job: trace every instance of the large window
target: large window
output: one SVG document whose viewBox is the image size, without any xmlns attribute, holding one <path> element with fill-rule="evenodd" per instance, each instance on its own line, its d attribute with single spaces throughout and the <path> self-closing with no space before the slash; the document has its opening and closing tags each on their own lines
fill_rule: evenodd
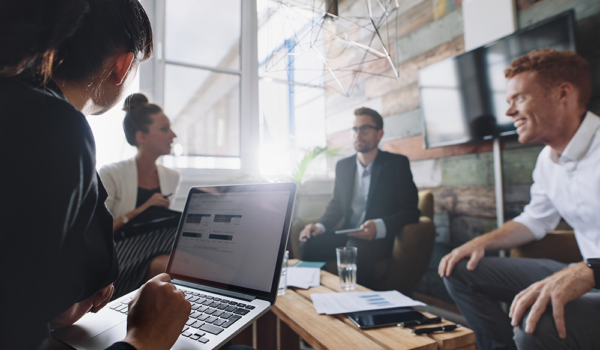
<svg viewBox="0 0 600 350">
<path fill-rule="evenodd" d="M 260 135 L 260 173 L 264 176 L 286 176 L 292 173 L 307 151 L 317 146 L 326 146 L 325 123 L 325 90 L 323 86 L 323 63 L 301 52 L 311 46 L 307 31 L 315 19 L 309 11 L 299 14 L 288 10 L 276 1 L 270 0 L 263 0 L 258 2 L 258 47 L 260 107 L 259 111 Z M 315 160 L 307 170 L 308 175 L 326 175 L 326 159 L 322 157 Z M 293 37 L 303 37 L 303 45 L 293 45 Z"/>
<path fill-rule="evenodd" d="M 215 178 L 234 177 L 239 171 L 250 172 L 257 167 L 258 139 L 258 78 L 256 52 L 256 23 L 256 0 L 141 0 L 154 23 L 155 55 L 150 61 L 142 66 L 140 89 L 155 97 L 155 101 L 163 106 L 177 136 L 172 155 L 163 157 L 161 161 L 167 166 L 179 168 L 184 178 L 190 179 L 211 176 Z M 200 173 L 193 169 L 207 169 Z"/>
<path fill-rule="evenodd" d="M 176 153 L 173 157 L 165 157 L 164 164 L 185 168 L 215 168 L 240 169 L 240 86 L 241 82 L 240 53 L 241 21 L 241 0 L 165 0 L 164 79 L 164 110 L 171 120 L 174 132 L 178 135 L 174 149 Z"/>
<path fill-rule="evenodd" d="M 149 93 L 157 103 L 162 104 L 177 136 L 172 155 L 163 157 L 162 161 L 167 166 L 179 168 L 184 178 L 225 180 L 240 179 L 239 175 L 290 175 L 308 148 L 326 145 L 325 130 L 325 89 L 313 88 L 323 76 L 323 63 L 295 62 L 313 70 L 308 75 L 283 67 L 283 71 L 268 70 L 266 64 L 272 44 L 286 51 L 286 35 L 268 36 L 277 31 L 277 23 L 282 17 L 273 12 L 275 0 L 255 0 L 141 0 L 151 15 L 155 31 L 155 54 L 151 61 L 143 65 L 140 86 L 141 90 Z M 325 175 L 326 167 L 324 159 L 314 163 L 309 172 Z"/>
</svg>

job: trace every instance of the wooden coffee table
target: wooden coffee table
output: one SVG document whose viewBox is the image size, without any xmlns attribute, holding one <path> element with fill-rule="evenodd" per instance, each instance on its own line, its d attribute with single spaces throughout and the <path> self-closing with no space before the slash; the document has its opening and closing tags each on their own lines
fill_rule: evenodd
<svg viewBox="0 0 600 350">
<path fill-rule="evenodd" d="M 277 301 L 271 310 L 275 315 L 315 349 L 375 349 L 406 350 L 410 349 L 429 350 L 476 350 L 475 333 L 470 329 L 463 327 L 451 332 L 417 336 L 411 333 L 411 329 L 406 329 L 398 327 L 390 327 L 367 330 L 361 330 L 344 315 L 321 315 L 316 313 L 309 294 L 318 293 L 345 292 L 339 287 L 339 278 L 331 273 L 321 270 L 321 285 L 307 290 L 289 288 L 286 294 L 278 297 Z M 370 291 L 370 289 L 357 285 L 356 291 Z M 429 317 L 436 317 L 430 313 L 422 312 Z M 443 324 L 453 324 L 450 322 L 443 322 Z"/>
<path fill-rule="evenodd" d="M 464 327 L 451 332 L 417 336 L 411 333 L 411 329 L 405 329 L 398 327 L 390 327 L 368 330 L 361 330 L 357 327 L 344 315 L 318 315 L 311 301 L 310 294 L 319 293 L 344 292 L 340 287 L 338 276 L 322 270 L 321 275 L 321 285 L 307 290 L 289 288 L 284 296 L 278 296 L 277 301 L 269 313 L 259 319 L 234 339 L 234 344 L 241 344 L 252 345 L 258 350 L 267 349 L 298 349 L 298 335 L 316 350 L 326 349 L 395 350 L 476 350 L 474 331 Z M 51 338 L 49 350 L 64 350 L 68 348 Z M 370 291 L 370 289 L 357 285 L 356 291 Z M 430 313 L 422 312 L 429 317 L 436 317 Z M 451 322 L 442 322 L 447 325 Z"/>
</svg>

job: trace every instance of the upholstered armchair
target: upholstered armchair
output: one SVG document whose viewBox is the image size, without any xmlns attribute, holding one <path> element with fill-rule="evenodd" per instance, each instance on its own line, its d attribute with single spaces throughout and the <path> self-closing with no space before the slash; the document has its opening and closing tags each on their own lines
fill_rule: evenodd
<svg viewBox="0 0 600 350">
<path fill-rule="evenodd" d="M 435 227 L 433 223 L 433 194 L 429 191 L 420 191 L 419 196 L 419 202 L 418 206 L 421 211 L 421 215 L 419 223 L 408 225 L 400 232 L 396 233 L 392 256 L 376 266 L 375 290 L 397 290 L 405 294 L 409 293 L 422 277 L 426 270 L 431 257 L 435 240 Z M 298 219 L 293 222 L 289 240 L 291 255 L 295 258 L 300 258 L 300 249 L 299 234 L 306 224 L 318 222 L 318 218 L 305 219 L 307 220 Z M 336 261 L 328 261 L 324 269 L 337 275 Z"/>
<path fill-rule="evenodd" d="M 578 247 L 573 230 L 562 230 L 558 231 L 549 232 L 545 237 L 538 241 L 534 241 L 510 250 L 510 257 L 544 258 L 549 259 L 565 263 L 579 262 L 583 260 Z"/>
</svg>

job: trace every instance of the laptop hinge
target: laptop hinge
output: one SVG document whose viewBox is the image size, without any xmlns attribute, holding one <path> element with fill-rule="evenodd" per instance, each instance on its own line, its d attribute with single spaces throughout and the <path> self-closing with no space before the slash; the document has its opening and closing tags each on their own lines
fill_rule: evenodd
<svg viewBox="0 0 600 350">
<path fill-rule="evenodd" d="M 173 283 L 196 289 L 203 290 L 209 292 L 215 293 L 247 301 L 253 301 L 256 297 L 251 295 L 222 289 L 208 286 L 189 282 L 182 280 L 176 279 L 172 279 Z"/>
</svg>

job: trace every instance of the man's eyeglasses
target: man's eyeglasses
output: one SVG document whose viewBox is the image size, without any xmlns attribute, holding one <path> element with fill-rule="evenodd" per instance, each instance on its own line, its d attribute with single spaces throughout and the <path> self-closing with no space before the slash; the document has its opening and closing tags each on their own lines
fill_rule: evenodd
<svg viewBox="0 0 600 350">
<path fill-rule="evenodd" d="M 363 125 L 359 127 L 352 127 L 351 130 L 353 134 L 357 134 L 360 130 L 360 133 L 365 134 L 371 131 L 373 129 L 378 130 L 380 129 L 376 127 L 371 125 Z"/>
</svg>

